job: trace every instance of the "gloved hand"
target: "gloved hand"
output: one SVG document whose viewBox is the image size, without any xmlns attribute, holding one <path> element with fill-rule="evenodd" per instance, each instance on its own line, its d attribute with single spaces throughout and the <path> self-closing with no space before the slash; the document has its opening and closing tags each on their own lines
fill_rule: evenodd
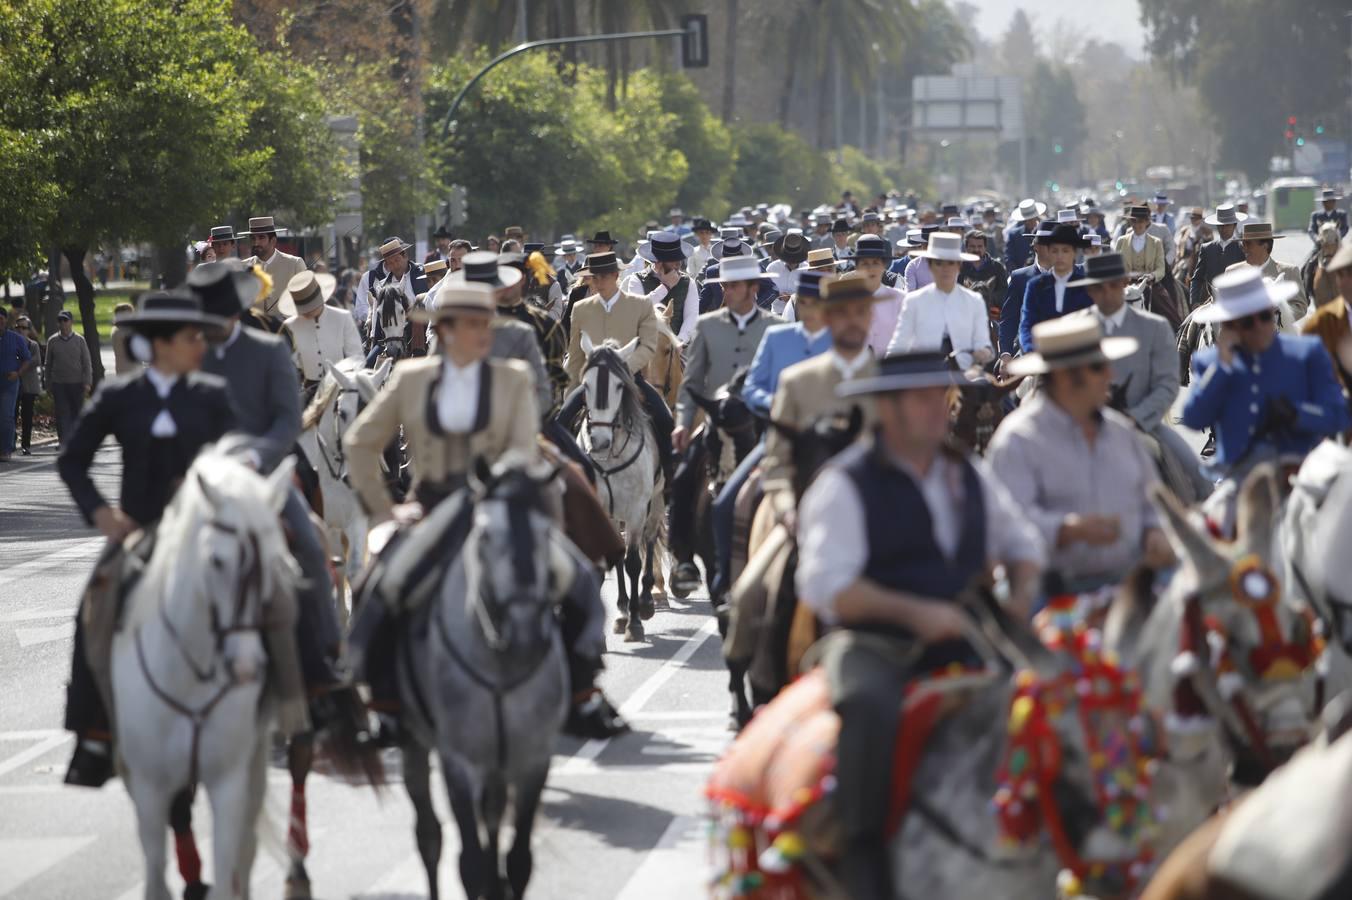
<svg viewBox="0 0 1352 900">
<path fill-rule="evenodd" d="M 1287 397 L 1270 397 L 1267 402 L 1264 415 L 1263 427 L 1270 432 L 1277 432 L 1291 430 L 1298 420 L 1298 414 L 1295 407 Z"/>
</svg>

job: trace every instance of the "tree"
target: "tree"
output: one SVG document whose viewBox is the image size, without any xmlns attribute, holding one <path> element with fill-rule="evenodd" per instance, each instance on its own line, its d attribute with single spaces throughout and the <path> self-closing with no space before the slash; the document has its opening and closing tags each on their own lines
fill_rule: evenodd
<svg viewBox="0 0 1352 900">
<path fill-rule="evenodd" d="M 1039 58 L 1034 67 L 1031 81 L 1025 88 L 1025 93 L 1030 143 L 1028 166 L 1030 183 L 1035 184 L 1070 169 L 1087 135 L 1085 109 L 1078 96 L 1074 78 L 1064 66 L 1054 66 Z"/>
<path fill-rule="evenodd" d="M 723 212 L 728 207 L 728 195 L 736 159 L 732 135 L 722 121 L 711 112 L 692 83 L 684 75 L 670 73 L 660 76 L 661 108 L 675 117 L 675 127 L 669 143 L 680 150 L 686 159 L 689 175 L 680 187 L 674 203 L 685 210 L 706 213 L 713 215 Z"/>
<path fill-rule="evenodd" d="M 732 179 L 730 194 L 734 201 L 751 202 L 788 203 L 795 209 L 813 205 L 833 195 L 834 179 L 831 165 L 823 154 L 815 150 L 800 137 L 768 123 L 738 125 L 732 130 L 737 156 L 737 166 Z"/>
<path fill-rule="evenodd" d="M 54 210 L 59 201 L 59 193 L 49 174 L 50 156 L 44 151 L 42 133 L 25 133 L 0 126 L 0 194 L 14 214 L 0 216 L 0 277 L 7 286 L 12 281 L 26 282 L 43 261 L 42 238 L 49 229 Z M 35 324 L 38 310 L 33 310 Z"/>
</svg>

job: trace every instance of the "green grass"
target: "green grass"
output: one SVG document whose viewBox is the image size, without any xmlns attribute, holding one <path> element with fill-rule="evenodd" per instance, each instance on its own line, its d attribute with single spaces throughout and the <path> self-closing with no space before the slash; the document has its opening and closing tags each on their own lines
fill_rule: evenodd
<svg viewBox="0 0 1352 900">
<path fill-rule="evenodd" d="M 98 330 L 101 341 L 107 341 L 110 337 L 113 324 L 114 309 L 119 303 L 131 302 L 132 292 L 127 290 L 107 291 L 96 290 L 95 299 L 96 318 L 98 325 Z M 67 303 L 78 323 L 78 301 L 73 297 L 68 297 Z"/>
</svg>

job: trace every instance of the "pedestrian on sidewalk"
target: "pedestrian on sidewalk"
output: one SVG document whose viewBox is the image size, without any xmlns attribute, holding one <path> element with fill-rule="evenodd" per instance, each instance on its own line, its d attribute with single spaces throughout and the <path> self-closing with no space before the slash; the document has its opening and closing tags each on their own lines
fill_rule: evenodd
<svg viewBox="0 0 1352 900">
<path fill-rule="evenodd" d="M 115 374 L 120 375 L 140 372 L 143 366 L 131 353 L 127 342 L 130 334 L 126 327 L 114 324 L 110 339 L 114 355 L 115 367 Z M 135 308 L 132 303 L 118 303 L 114 308 L 114 322 L 133 313 Z"/>
<path fill-rule="evenodd" d="M 31 455 L 31 442 L 34 407 L 37 398 L 42 392 L 40 365 L 42 354 L 41 345 L 34 339 L 31 321 L 26 315 L 16 318 L 15 331 L 26 340 L 28 350 L 33 363 L 21 376 L 18 406 L 18 422 L 21 452 L 25 456 Z"/>
<path fill-rule="evenodd" d="M 60 332 L 49 339 L 43 367 L 43 385 L 53 398 L 58 441 L 63 445 L 73 429 L 86 397 L 92 389 L 92 362 L 84 337 L 74 332 L 72 315 L 63 309 L 57 317 Z"/>
<path fill-rule="evenodd" d="M 25 339 L 9 329 L 9 312 L 0 306 L 0 462 L 10 461 L 15 445 L 15 414 L 22 375 L 34 364 Z"/>
</svg>

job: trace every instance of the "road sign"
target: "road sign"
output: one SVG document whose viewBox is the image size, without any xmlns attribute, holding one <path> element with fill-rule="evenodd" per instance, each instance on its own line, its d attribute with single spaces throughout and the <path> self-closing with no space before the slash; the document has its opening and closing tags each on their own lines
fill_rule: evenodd
<svg viewBox="0 0 1352 900">
<path fill-rule="evenodd" d="M 997 77 L 961 74 L 949 76 L 922 76 L 914 78 L 912 88 L 913 110 L 913 128 L 928 138 L 961 137 L 984 133 L 1006 142 L 1022 138 L 1023 124 L 1020 80 L 1012 77 Z"/>
</svg>

